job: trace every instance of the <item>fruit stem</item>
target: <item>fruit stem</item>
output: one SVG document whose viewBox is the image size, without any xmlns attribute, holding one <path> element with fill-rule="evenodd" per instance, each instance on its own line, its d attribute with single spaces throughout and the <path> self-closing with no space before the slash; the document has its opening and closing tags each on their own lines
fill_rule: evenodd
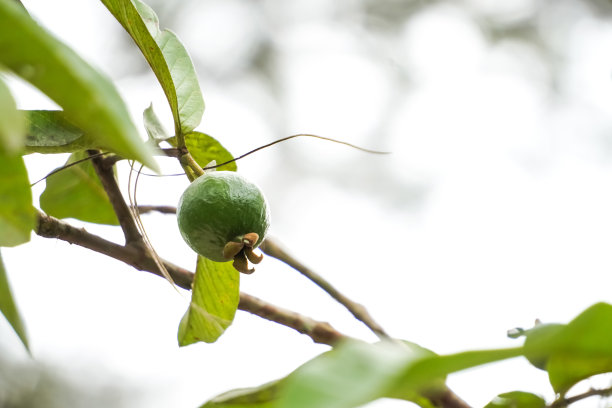
<svg viewBox="0 0 612 408">
<path fill-rule="evenodd" d="M 187 177 L 192 181 L 198 177 L 204 174 L 204 171 L 191 155 L 188 151 L 186 153 L 180 156 L 179 160 L 181 164 L 186 173 Z"/>
</svg>

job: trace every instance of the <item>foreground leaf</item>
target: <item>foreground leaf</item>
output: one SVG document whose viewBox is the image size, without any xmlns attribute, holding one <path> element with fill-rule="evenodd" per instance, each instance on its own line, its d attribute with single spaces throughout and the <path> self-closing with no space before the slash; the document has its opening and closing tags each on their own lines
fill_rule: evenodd
<svg viewBox="0 0 612 408">
<path fill-rule="evenodd" d="M 24 324 L 14 301 L 4 266 L 0 254 L 0 311 L 5 317 L 18 336 L 25 347 L 29 352 L 29 346 Z"/>
<path fill-rule="evenodd" d="M 550 356 L 547 368 L 551 384 L 556 392 L 564 393 L 572 386 L 582 380 L 597 374 L 612 372 L 612 305 L 604 303 L 599 303 L 590 307 L 569 323 L 563 329 L 554 340 L 552 346 L 554 350 Z"/>
<path fill-rule="evenodd" d="M 36 214 L 32 202 L 32 196 L 26 169 L 22 157 L 7 156 L 0 154 L 0 246 L 5 246 L 12 247 L 29 241 L 31 232 L 36 224 Z"/>
<path fill-rule="evenodd" d="M 232 160 L 233 160 L 233 156 L 214 138 L 204 133 L 194 131 L 185 135 L 185 143 L 188 150 L 194 159 L 201 167 L 205 167 L 209 162 L 214 161 L 219 164 Z M 217 170 L 236 171 L 237 169 L 236 161 L 233 161 L 217 168 Z M 176 138 L 172 137 L 166 141 L 176 148 L 177 144 Z"/>
<path fill-rule="evenodd" d="M 284 379 L 267 383 L 257 387 L 245 388 L 233 390 L 219 395 L 215 397 L 200 407 L 201 408 L 270 408 L 276 407 L 275 402 L 277 400 L 279 392 L 282 387 Z"/>
<path fill-rule="evenodd" d="M 175 34 L 168 30 L 160 30 L 158 18 L 152 9 L 144 3 L 138 0 L 100 0 L 104 4 L 134 40 L 152 69 L 161 85 L 171 108 L 175 123 L 175 133 L 187 133 L 199 125 L 204 109 L 204 102 L 194 68 L 188 53 Z"/>
<path fill-rule="evenodd" d="M 119 223 L 113 208 L 90 160 L 86 160 L 49 176 L 46 180 L 46 187 L 40 197 L 40 206 L 44 212 L 57 218 L 73 218 L 88 222 L 103 224 L 118 225 Z M 72 163 L 89 156 L 84 152 L 77 152 L 70 156 L 66 164 Z"/>
<path fill-rule="evenodd" d="M 546 407 L 546 401 L 541 397 L 531 393 L 519 391 L 512 392 L 504 393 L 497 396 L 489 403 L 484 408 L 542 408 Z"/>
<path fill-rule="evenodd" d="M 25 123 L 22 112 L 18 111 L 14 100 L 8 88 L 0 77 L 0 153 L 14 154 L 20 152 L 23 148 L 25 133 Z"/>
<path fill-rule="evenodd" d="M 190 305 L 180 323 L 178 335 L 179 346 L 185 346 L 200 341 L 211 343 L 217 340 L 231 324 L 238 306 L 239 298 L 239 272 L 232 266 L 232 262 L 215 262 L 198 255 L 196 272 L 192 289 L 192 297 Z"/>
<path fill-rule="evenodd" d="M 407 366 L 434 353 L 418 347 L 405 347 L 389 342 L 371 344 L 350 340 L 332 350 L 319 356 L 305 364 L 289 376 L 285 388 L 281 394 L 278 407 L 283 408 L 307 408 L 311 407 L 344 408 L 356 407 L 392 393 Z"/>
<path fill-rule="evenodd" d="M 27 119 L 26 153 L 68 153 L 88 149 L 95 149 L 100 147 L 86 137 L 85 132 L 77 127 L 66 118 L 65 112 L 54 110 L 29 110 L 24 112 Z"/>
<path fill-rule="evenodd" d="M 12 71 L 41 90 L 63 108 L 68 119 L 83 131 L 101 147 L 118 153 L 127 158 L 138 160 L 153 169 L 158 169 L 150 149 L 141 140 L 131 120 L 125 104 L 110 81 L 91 67 L 73 51 L 42 28 L 14 1 L 0 0 L 0 64 Z"/>
</svg>

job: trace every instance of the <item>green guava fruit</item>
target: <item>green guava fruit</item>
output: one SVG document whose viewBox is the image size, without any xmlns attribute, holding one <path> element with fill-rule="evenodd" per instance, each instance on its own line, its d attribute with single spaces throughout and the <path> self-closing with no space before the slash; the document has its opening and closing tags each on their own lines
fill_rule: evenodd
<svg viewBox="0 0 612 408">
<path fill-rule="evenodd" d="M 197 253 L 211 260 L 218 262 L 234 261 L 234 267 L 241 272 L 250 273 L 254 270 L 248 267 L 247 259 L 253 263 L 259 263 L 262 257 L 252 251 L 263 242 L 270 223 L 269 211 L 265 197 L 258 187 L 235 172 L 225 171 L 214 171 L 200 176 L 189 185 L 180 198 L 177 208 L 177 217 L 180 233 L 188 245 Z"/>
</svg>

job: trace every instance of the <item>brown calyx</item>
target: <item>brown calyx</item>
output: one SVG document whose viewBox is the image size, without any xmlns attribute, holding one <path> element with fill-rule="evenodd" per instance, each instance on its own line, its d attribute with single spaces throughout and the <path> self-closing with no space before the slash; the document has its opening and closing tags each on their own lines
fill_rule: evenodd
<svg viewBox="0 0 612 408">
<path fill-rule="evenodd" d="M 238 237 L 235 241 L 231 241 L 226 244 L 223 251 L 223 256 L 227 259 L 233 259 L 233 267 L 242 273 L 249 274 L 253 273 L 255 269 L 253 268 L 249 268 L 249 261 L 254 264 L 260 263 L 263 259 L 263 255 L 254 253 L 254 246 L 259 239 L 259 234 L 253 232 L 245 234 L 243 237 Z"/>
</svg>

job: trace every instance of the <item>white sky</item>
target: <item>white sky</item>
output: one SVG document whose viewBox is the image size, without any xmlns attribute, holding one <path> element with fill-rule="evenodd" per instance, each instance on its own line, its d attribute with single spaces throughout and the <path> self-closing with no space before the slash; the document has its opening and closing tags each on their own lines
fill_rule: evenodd
<svg viewBox="0 0 612 408">
<path fill-rule="evenodd" d="M 334 23 L 334 7 L 297 2 L 295 7 L 275 5 L 279 26 L 266 27 L 249 19 L 249 3 L 233 0 L 217 8 L 212 0 L 183 11 L 190 27 L 172 27 L 193 52 L 208 107 L 201 129 L 217 137 L 236 155 L 281 136 L 299 132 L 315 133 L 394 152 L 382 158 L 315 141 L 300 141 L 255 155 L 238 163 L 241 172 L 262 186 L 272 204 L 273 232 L 295 253 L 351 297 L 364 304 L 392 335 L 419 343 L 440 353 L 519 344 L 506 338 L 506 329 L 531 326 L 534 320 L 566 322 L 596 301 L 610 301 L 612 228 L 612 164 L 609 147 L 612 88 L 610 81 L 612 28 L 583 14 L 567 32 L 548 31 L 552 41 L 566 44 L 568 67 L 560 79 L 564 98 L 551 97 L 545 84 L 546 70 L 533 50 L 512 42 L 492 48 L 461 8 L 440 5 L 419 15 L 398 35 L 387 42 Z M 31 243 L 2 253 L 30 335 L 34 355 L 76 381 L 91 375 L 100 383 L 120 381 L 142 393 L 140 407 L 196 407 L 214 395 L 233 388 L 256 385 L 282 376 L 325 349 L 291 330 L 239 312 L 235 323 L 215 345 L 200 344 L 178 349 L 175 330 L 189 300 L 158 278 L 68 244 L 34 237 Z M 253 275 L 243 277 L 241 287 L 249 293 L 330 323 L 348 334 L 368 340 L 375 339 L 346 312 L 294 272 L 268 258 Z M 108 74 L 117 64 L 109 57 L 119 42 L 114 35 L 99 35 L 111 20 L 98 2 L 49 2 L 33 0 L 24 2 L 43 24 Z M 232 51 L 247 56 L 253 50 L 240 42 L 234 28 L 246 35 L 267 30 L 280 54 L 275 62 L 282 105 L 249 75 L 231 84 L 205 76 L 199 67 Z M 448 379 L 452 388 L 470 403 L 481 407 L 498 393 L 518 389 L 551 395 L 545 375 L 518 359 L 459 374 Z M 171 216 L 152 215 L 142 218 L 160 255 L 192 269 L 194 256 L 182 241 Z M 137 122 L 150 100 L 167 121 L 163 97 L 150 77 L 120 77 L 117 83 Z M 141 180 L 140 203 L 175 204 L 187 181 L 177 178 Z M 22 108 L 46 108 L 52 105 L 16 82 L 12 87 Z M 501 17 L 519 14 L 532 7 L 529 1 L 508 2 L 503 10 L 478 0 L 473 4 Z M 31 179 L 37 179 L 66 159 L 28 157 Z M 0 346 L 26 359 L 7 325 L 1 322 Z M 87 229 L 119 241 L 122 233 L 115 228 L 87 225 Z M 407 74 L 414 86 L 408 91 L 397 82 Z M 382 129 L 377 118 L 390 110 L 394 113 Z M 406 404 L 384 400 L 371 407 L 392 407 Z M 174 164 L 163 162 L 165 172 L 176 172 Z M 210 32 L 228 40 L 216 45 Z M 384 59 L 372 60 L 372 48 Z M 237 69 L 227 61 L 223 69 Z"/>
</svg>

